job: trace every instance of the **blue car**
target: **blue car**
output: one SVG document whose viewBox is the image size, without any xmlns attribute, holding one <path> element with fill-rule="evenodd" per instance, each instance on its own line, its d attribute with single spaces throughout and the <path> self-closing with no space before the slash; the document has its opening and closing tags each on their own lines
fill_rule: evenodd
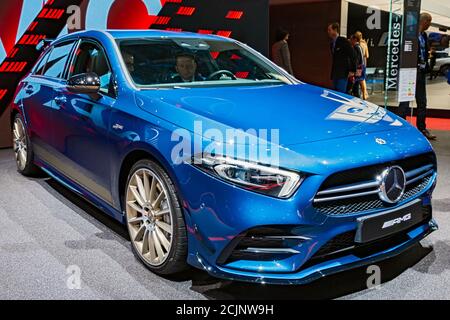
<svg viewBox="0 0 450 320">
<path fill-rule="evenodd" d="M 19 84 L 12 107 L 11 119 L 18 172 L 30 176 L 41 170 L 125 225 L 129 232 L 133 253 L 152 271 L 161 275 L 172 275 L 193 266 L 220 278 L 261 283 L 288 284 L 306 283 L 326 275 L 368 264 L 397 255 L 418 242 L 438 227 L 432 217 L 431 198 L 436 183 L 437 163 L 433 149 L 422 134 L 402 119 L 373 104 L 339 93 L 300 82 L 257 52 L 238 41 L 213 35 L 149 30 L 145 31 L 88 31 L 67 35 L 42 47 L 42 55 L 33 69 Z"/>
</svg>

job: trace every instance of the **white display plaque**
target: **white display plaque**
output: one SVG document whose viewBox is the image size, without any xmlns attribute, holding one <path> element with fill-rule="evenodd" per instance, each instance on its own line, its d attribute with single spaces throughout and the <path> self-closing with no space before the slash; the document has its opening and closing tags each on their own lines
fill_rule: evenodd
<svg viewBox="0 0 450 320">
<path fill-rule="evenodd" d="M 398 102 L 409 102 L 415 100 L 416 89 L 417 73 L 417 68 L 401 68 L 399 75 L 398 98 Z"/>
</svg>

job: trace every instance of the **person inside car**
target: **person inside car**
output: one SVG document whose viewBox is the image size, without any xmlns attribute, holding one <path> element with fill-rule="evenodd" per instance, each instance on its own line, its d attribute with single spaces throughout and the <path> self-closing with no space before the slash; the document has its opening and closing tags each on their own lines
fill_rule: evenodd
<svg viewBox="0 0 450 320">
<path fill-rule="evenodd" d="M 181 53 L 177 55 L 175 69 L 177 73 L 172 79 L 173 82 L 185 82 L 202 81 L 206 80 L 197 72 L 197 64 L 196 60 L 194 56 L 188 53 Z"/>
<path fill-rule="evenodd" d="M 146 82 L 145 77 L 139 73 L 137 69 L 136 68 L 135 62 L 135 58 L 133 54 L 127 51 L 123 51 L 122 53 L 125 64 L 131 76 L 135 83 L 140 84 L 145 84 Z"/>
</svg>

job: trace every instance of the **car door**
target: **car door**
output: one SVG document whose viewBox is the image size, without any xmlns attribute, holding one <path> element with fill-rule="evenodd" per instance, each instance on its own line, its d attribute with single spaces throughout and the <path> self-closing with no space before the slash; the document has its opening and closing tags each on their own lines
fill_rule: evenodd
<svg viewBox="0 0 450 320">
<path fill-rule="evenodd" d="M 111 108 L 115 102 L 115 93 L 111 85 L 112 74 L 110 65 L 105 52 L 99 43 L 90 40 L 81 40 L 76 49 L 70 65 L 67 78 L 84 73 L 93 72 L 101 78 L 101 88 L 98 94 L 90 95 L 70 92 L 67 88 L 66 83 L 60 85 L 56 90 L 55 101 L 59 102 L 59 108 L 54 112 L 55 132 L 53 143 L 54 148 L 61 154 L 64 160 L 58 167 L 59 171 L 69 178 L 110 204 L 113 204 L 110 186 L 110 170 L 111 146 L 108 136 Z"/>
<path fill-rule="evenodd" d="M 25 116 L 36 156 L 46 162 L 52 163 L 54 149 L 50 149 L 54 133 L 53 122 L 53 110 L 58 107 L 55 102 L 55 88 L 59 86 L 62 81 L 63 74 L 70 54 L 75 42 L 71 41 L 62 43 L 48 49 L 46 53 L 34 69 L 30 76 L 24 80 L 21 96 Z"/>
</svg>

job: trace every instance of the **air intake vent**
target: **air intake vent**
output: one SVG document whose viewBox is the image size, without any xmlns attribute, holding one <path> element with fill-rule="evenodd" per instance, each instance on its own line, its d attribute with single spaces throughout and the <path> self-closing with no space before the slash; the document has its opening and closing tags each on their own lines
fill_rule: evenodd
<svg viewBox="0 0 450 320">
<path fill-rule="evenodd" d="M 239 260 L 264 261 L 279 259 L 284 259 L 299 253 L 299 245 L 303 242 L 310 239 L 303 236 L 292 233 L 293 227 L 263 227 L 250 230 L 246 233 L 241 235 L 233 240 L 230 244 L 224 251 L 218 260 L 218 264 L 224 264 Z"/>
</svg>

